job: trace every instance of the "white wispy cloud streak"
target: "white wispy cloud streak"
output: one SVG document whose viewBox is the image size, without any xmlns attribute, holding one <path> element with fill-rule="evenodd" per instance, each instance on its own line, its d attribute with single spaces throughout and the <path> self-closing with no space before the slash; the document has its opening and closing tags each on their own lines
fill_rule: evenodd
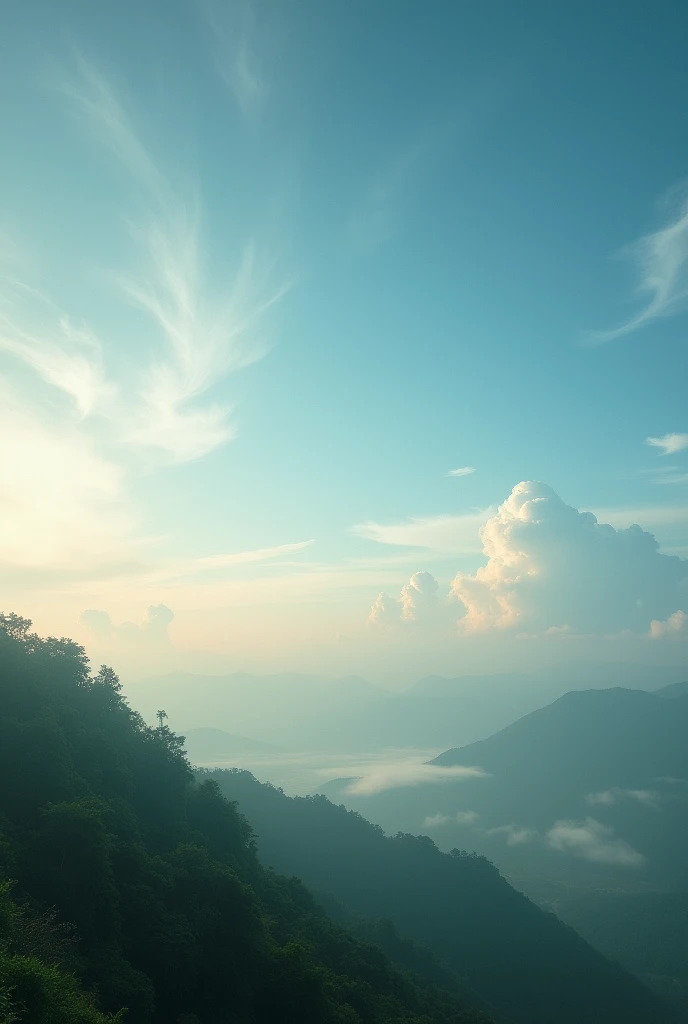
<svg viewBox="0 0 688 1024">
<path fill-rule="evenodd" d="M 632 506 L 624 508 L 595 508 L 591 510 L 598 520 L 611 525 L 618 529 L 637 524 L 650 528 L 673 526 L 688 526 L 688 505 L 656 505 L 654 506 Z"/>
<path fill-rule="evenodd" d="M 103 410 L 111 404 L 115 394 L 115 387 L 106 380 L 101 343 L 98 337 L 85 326 L 78 327 L 43 292 L 12 275 L 3 275 L 0 279 L 0 350 L 23 362 L 47 384 L 66 394 L 71 399 L 79 417 L 84 418 L 96 410 Z"/>
<path fill-rule="evenodd" d="M 538 838 L 538 833 L 534 830 L 526 827 L 513 824 L 507 824 L 505 825 L 497 826 L 486 830 L 485 834 L 489 836 L 498 835 L 503 835 L 508 846 L 520 846 L 533 841 Z"/>
<path fill-rule="evenodd" d="M 648 296 L 649 300 L 640 312 L 620 326 L 610 330 L 594 332 L 591 336 L 593 342 L 608 342 L 642 328 L 653 321 L 676 313 L 684 309 L 688 301 L 688 199 L 685 199 L 673 221 L 664 227 L 643 237 L 625 249 L 622 253 L 633 261 L 636 267 L 638 278 L 636 289 L 639 294 Z"/>
<path fill-rule="evenodd" d="M 442 812 L 426 816 L 423 823 L 424 827 L 431 828 L 435 828 L 452 823 L 469 826 L 474 825 L 479 816 L 475 811 L 470 810 L 468 811 L 459 811 L 454 815 L 443 814 Z"/>
<path fill-rule="evenodd" d="M 669 433 L 661 437 L 647 437 L 645 443 L 650 446 L 660 448 L 662 455 L 670 455 L 675 454 L 688 448 L 688 433 Z"/>
<path fill-rule="evenodd" d="M 365 775 L 350 782 L 345 791 L 349 795 L 371 795 L 397 788 L 444 782 L 465 778 L 482 778 L 488 775 L 483 769 L 473 766 L 453 766 L 441 767 L 428 764 L 410 763 L 406 761 L 398 764 L 388 764 L 373 769 Z"/>
<path fill-rule="evenodd" d="M 592 806 L 612 806 L 621 800 L 631 800 L 648 807 L 657 808 L 661 800 L 661 796 L 657 791 L 644 789 L 640 790 L 613 787 L 607 790 L 586 794 L 585 801 Z"/>
<path fill-rule="evenodd" d="M 475 553 L 481 550 L 479 528 L 490 518 L 494 510 L 489 508 L 482 511 L 468 513 L 461 515 L 449 515 L 414 517 L 397 523 L 383 524 L 372 520 L 353 526 L 350 531 L 360 537 L 388 545 L 425 548 L 450 553 Z"/>
<path fill-rule="evenodd" d="M 470 475 L 476 472 L 475 468 L 470 466 L 461 467 L 449 470 L 446 475 L 449 477 L 458 477 L 458 478 Z"/>
<path fill-rule="evenodd" d="M 132 584 L 138 581 L 147 585 L 172 583 L 209 574 L 216 576 L 224 571 L 247 565 L 264 562 L 274 562 L 287 556 L 306 549 L 315 542 L 308 540 L 237 552 L 221 553 L 193 558 L 180 558 L 166 559 L 160 565 L 142 569 L 136 578 L 132 578 Z"/>
<path fill-rule="evenodd" d="M 79 78 L 62 89 L 93 138 L 113 154 L 138 187 L 148 208 L 143 223 L 132 227 L 132 234 L 146 257 L 137 272 L 118 275 L 123 294 L 144 313 L 166 343 L 162 356 L 151 358 L 140 388 L 138 408 L 122 434 L 125 441 L 164 450 L 176 462 L 200 457 L 231 438 L 233 431 L 227 421 L 227 408 L 216 404 L 199 404 L 199 399 L 227 375 L 261 358 L 268 349 L 258 324 L 266 311 L 284 295 L 285 287 L 270 289 L 271 265 L 260 257 L 258 246 L 252 241 L 245 246 L 234 279 L 217 289 L 210 288 L 202 247 L 200 201 L 195 195 L 186 200 L 178 196 L 148 151 L 110 83 L 82 57 L 78 58 Z"/>
<path fill-rule="evenodd" d="M 656 480 L 656 483 L 663 485 L 676 485 L 686 483 L 688 483 L 688 473 L 671 473 Z"/>
<path fill-rule="evenodd" d="M 215 57 L 218 74 L 233 96 L 243 116 L 249 119 L 257 116 L 265 106 L 269 93 L 267 81 L 257 53 L 256 40 L 256 17 L 254 4 L 249 0 L 220 4 L 212 0 L 206 0 L 201 7 L 215 44 Z"/>
<path fill-rule="evenodd" d="M 149 542 L 138 536 L 138 517 L 130 501 L 131 478 L 144 456 L 147 469 L 161 461 L 180 462 L 201 457 L 233 436 L 228 407 L 213 400 L 210 391 L 230 373 L 260 358 L 267 350 L 263 317 L 286 289 L 271 287 L 272 265 L 254 239 L 235 249 L 236 272 L 225 280 L 208 274 L 201 202 L 193 190 L 190 198 L 180 195 L 162 170 L 111 83 L 83 55 L 75 54 L 73 72 L 56 83 L 56 90 L 90 140 L 97 142 L 111 158 L 107 166 L 123 170 L 129 189 L 131 237 L 138 255 L 137 264 L 112 273 L 116 298 L 141 311 L 144 328 L 140 333 L 140 360 L 133 371 L 117 357 L 123 338 L 108 340 L 34 285 L 35 269 L 30 260 L 3 236 L 0 282 L 0 353 L 4 359 L 22 363 L 34 377 L 26 389 L 21 376 L 4 377 L 5 392 L 0 409 L 0 446 L 3 464 L 0 499 L 6 536 L 0 547 L 0 561 L 6 566 L 42 567 L 49 571 L 88 566 L 89 574 L 142 564 L 141 551 Z"/>
</svg>

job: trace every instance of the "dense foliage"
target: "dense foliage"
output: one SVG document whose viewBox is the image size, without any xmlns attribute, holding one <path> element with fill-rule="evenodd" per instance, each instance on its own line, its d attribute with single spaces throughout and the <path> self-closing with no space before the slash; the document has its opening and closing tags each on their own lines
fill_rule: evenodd
<svg viewBox="0 0 688 1024">
<path fill-rule="evenodd" d="M 217 771 L 201 773 L 201 777 L 216 780 L 227 797 L 237 801 L 254 826 L 262 862 L 298 876 L 317 891 L 329 894 L 356 913 L 375 918 L 390 918 L 400 933 L 429 948 L 473 992 L 477 992 L 497 1019 L 525 1024 L 635 1024 L 658 1024 L 681 1019 L 680 1015 L 623 970 L 603 957 L 552 914 L 543 911 L 510 886 L 487 859 L 455 850 L 452 855 L 441 853 L 429 838 L 400 833 L 392 838 L 356 813 L 331 803 L 324 795 L 289 798 L 279 789 L 257 782 L 247 771 Z"/>
<path fill-rule="evenodd" d="M 183 751 L 183 740 L 169 731 L 161 714 L 159 728 L 151 728 L 124 702 L 116 675 L 105 666 L 92 676 L 83 650 L 69 640 L 36 637 L 26 619 L 0 617 L 0 872 L 7 881 L 0 895 L 0 1023 L 103 1024 L 106 1014 L 119 1014 L 129 1024 L 290 1024 L 465 1024 L 479 1017 L 462 1009 L 456 997 L 394 967 L 378 945 L 360 941 L 331 921 L 298 879 L 282 877 L 259 865 L 252 828 L 211 779 L 197 783 Z"/>
</svg>

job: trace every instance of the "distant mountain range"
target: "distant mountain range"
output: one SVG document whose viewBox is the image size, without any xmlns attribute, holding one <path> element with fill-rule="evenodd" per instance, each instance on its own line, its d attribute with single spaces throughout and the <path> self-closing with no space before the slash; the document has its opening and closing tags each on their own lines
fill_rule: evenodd
<svg viewBox="0 0 688 1024">
<path fill-rule="evenodd" d="M 190 761 L 194 764 L 211 764 L 242 755 L 267 755 L 279 751 L 277 747 L 241 736 L 235 735 L 220 729 L 207 727 L 186 729 L 184 746 Z"/>
<path fill-rule="evenodd" d="M 663 687 L 655 692 L 657 695 L 671 699 L 688 695 L 688 680 L 680 682 L 674 683 Z"/>
<path fill-rule="evenodd" d="M 325 785 L 321 790 L 391 831 L 427 832 L 445 849 L 458 844 L 487 854 L 506 870 L 540 870 L 602 879 L 620 871 L 637 876 L 684 882 L 688 853 L 688 696 L 675 686 L 653 693 L 619 688 L 570 692 L 543 708 L 529 714 L 485 740 L 447 750 L 429 763 L 438 769 L 437 781 L 422 785 L 391 788 L 372 794 L 351 793 L 351 784 L 342 779 Z M 462 765 L 481 768 L 482 776 L 448 780 L 442 770 Z"/>
<path fill-rule="evenodd" d="M 569 690 L 621 684 L 625 687 L 655 688 L 663 679 L 656 675 L 651 686 L 643 667 L 612 664 L 575 663 L 532 675 L 504 674 L 487 676 L 425 677 L 405 692 L 388 692 L 361 678 L 352 676 L 331 680 L 289 674 L 263 677 L 244 674 L 209 676 L 176 673 L 128 684 L 124 688 L 133 706 L 152 722 L 159 707 L 165 709 L 173 726 L 181 731 L 210 726 L 291 750 L 370 751 L 402 747 L 440 750 L 484 739 L 520 717 L 546 705 Z M 666 682 L 676 683 L 676 669 L 664 672 Z"/>
<path fill-rule="evenodd" d="M 153 677 L 125 686 L 125 691 L 132 705 L 149 721 L 154 721 L 157 709 L 164 707 L 174 728 L 181 732 L 211 726 L 236 735 L 255 737 L 265 743 L 292 750 L 330 746 L 336 741 L 339 720 L 365 714 L 366 707 L 386 696 L 384 691 L 357 676 L 331 680 L 287 674 L 270 676 L 256 676 L 238 673 L 224 676 L 207 676 L 184 673 L 173 673 L 163 676 Z"/>
</svg>

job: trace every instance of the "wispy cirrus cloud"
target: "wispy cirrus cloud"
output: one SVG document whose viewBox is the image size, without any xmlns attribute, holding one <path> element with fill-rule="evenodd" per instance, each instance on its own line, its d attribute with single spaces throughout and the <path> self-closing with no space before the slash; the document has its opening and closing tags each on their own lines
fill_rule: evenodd
<svg viewBox="0 0 688 1024">
<path fill-rule="evenodd" d="M 426 816 L 423 823 L 424 827 L 429 828 L 437 828 L 446 825 L 456 823 L 460 825 L 472 826 L 477 820 L 479 816 L 475 811 L 470 810 L 468 811 L 459 811 L 454 815 L 445 814 L 441 812 Z"/>
<path fill-rule="evenodd" d="M 130 175 L 147 212 L 131 228 L 143 258 L 137 269 L 116 275 L 124 297 L 144 313 L 155 332 L 151 354 L 138 392 L 138 406 L 122 436 L 127 442 L 164 450 L 176 462 L 200 457 L 233 437 L 226 407 L 205 401 L 207 392 L 229 374 L 264 356 L 268 346 L 258 327 L 265 312 L 284 295 L 285 287 L 270 288 L 272 268 L 253 239 L 242 248 L 233 277 L 214 288 L 210 282 L 203 248 L 201 203 L 197 196 L 179 196 L 146 147 L 134 123 L 107 79 L 82 57 L 78 59 L 78 76 L 65 85 L 63 91 L 93 138 L 111 152 Z M 165 344 L 161 355 L 155 344 L 161 338 Z"/>
<path fill-rule="evenodd" d="M 676 485 L 688 483 L 688 473 L 670 473 L 656 480 L 656 482 L 661 485 Z"/>
<path fill-rule="evenodd" d="M 351 532 L 360 537 L 388 545 L 424 548 L 450 553 L 475 553 L 481 550 L 479 528 L 493 515 L 493 509 L 489 508 L 484 510 L 471 512 L 461 515 L 447 515 L 415 517 L 399 522 L 386 524 L 370 520 L 352 527 Z"/>
<path fill-rule="evenodd" d="M 654 321 L 682 311 L 688 303 L 688 199 L 684 199 L 674 219 L 664 227 L 643 237 L 623 250 L 622 254 L 634 263 L 638 278 L 636 289 L 639 294 L 649 298 L 640 312 L 616 328 L 594 332 L 590 336 L 591 341 L 600 343 L 614 340 L 644 327 Z"/>
<path fill-rule="evenodd" d="M 345 791 L 349 795 L 372 795 L 392 789 L 444 782 L 466 778 L 480 778 L 487 777 L 487 773 L 479 767 L 458 765 L 454 766 L 440 767 L 424 763 L 412 763 L 405 761 L 398 764 L 391 763 L 373 768 L 364 776 L 351 780 Z"/>
<path fill-rule="evenodd" d="M 645 506 L 611 507 L 596 507 L 590 510 L 599 521 L 610 524 L 618 529 L 627 528 L 638 523 L 653 529 L 664 527 L 684 526 L 688 525 L 688 505 L 647 505 Z"/>
<path fill-rule="evenodd" d="M 72 318 L 25 282 L 6 278 L 0 299 L 0 347 L 32 368 L 43 380 L 71 396 L 82 416 L 95 411 L 107 417 L 121 442 L 162 452 L 175 463 L 199 458 L 233 437 L 227 406 L 208 399 L 208 393 L 228 375 L 263 357 L 269 348 L 263 327 L 264 314 L 284 295 L 287 287 L 271 287 L 272 263 L 254 239 L 239 251 L 233 273 L 215 285 L 211 283 L 204 250 L 202 209 L 199 198 L 179 196 L 153 158 L 110 82 L 80 54 L 74 75 L 61 83 L 60 90 L 77 120 L 90 137 L 110 153 L 129 176 L 137 206 L 145 211 L 130 223 L 132 238 L 141 256 L 137 266 L 112 274 L 122 300 L 128 305 L 137 307 L 146 318 L 148 346 L 135 385 L 118 388 L 104 376 L 104 342 L 90 328 L 76 327 Z M 26 314 L 29 306 L 42 312 Z"/>
<path fill-rule="evenodd" d="M 449 477 L 454 477 L 458 478 L 467 476 L 472 474 L 476 472 L 476 468 L 469 466 L 461 467 L 449 470 L 446 475 Z"/>
<path fill-rule="evenodd" d="M 661 455 L 671 455 L 682 451 L 688 448 L 688 433 L 668 433 L 661 437 L 647 437 L 645 443 L 650 446 L 661 449 Z"/>
<path fill-rule="evenodd" d="M 237 2 L 220 4 L 214 0 L 206 0 L 200 5 L 213 38 L 216 65 L 219 76 L 231 92 L 243 116 L 250 119 L 258 116 L 267 102 L 269 91 L 267 80 L 259 58 L 256 40 L 256 10 L 252 0 L 241 0 Z"/>
<path fill-rule="evenodd" d="M 137 567 L 134 573 L 128 579 L 132 586 L 139 584 L 146 586 L 157 585 L 170 585 L 191 580 L 202 581 L 206 579 L 215 580 L 220 579 L 230 571 L 240 567 L 260 563 L 267 563 L 285 565 L 284 559 L 310 547 L 315 541 L 308 540 L 243 551 L 221 553 L 193 558 L 162 558 L 151 564 Z"/>
<path fill-rule="evenodd" d="M 172 172 L 163 171 L 136 123 L 140 120 L 101 71 L 81 54 L 76 54 L 70 72 L 54 83 L 56 92 L 89 144 L 95 142 L 109 156 L 108 167 L 124 172 L 128 208 L 115 211 L 114 222 L 129 223 L 133 257 L 129 264 L 112 269 L 109 278 L 115 303 L 141 317 L 137 350 L 130 360 L 118 358 L 130 339 L 111 336 L 111 317 L 104 328 L 85 323 L 79 312 L 37 287 L 38 274 L 29 256 L 3 236 L 0 273 L 0 370 L 6 393 L 0 409 L 0 443 L 3 465 L 0 499 L 5 528 L 0 560 L 6 566 L 42 567 L 47 571 L 88 566 L 89 574 L 142 563 L 141 549 L 149 543 L 139 536 L 139 518 L 131 498 L 131 484 L 140 467 L 188 461 L 207 454 L 234 436 L 228 405 L 214 397 L 214 390 L 229 374 L 262 357 L 268 349 L 264 318 L 286 289 L 272 286 L 273 262 L 254 238 L 228 252 L 228 274 L 209 270 L 206 224 L 197 187 L 184 194 L 172 185 L 171 173 L 186 172 L 172 161 Z"/>
<path fill-rule="evenodd" d="M 620 801 L 631 800 L 648 807 L 657 808 L 661 801 L 661 794 L 654 790 L 640 789 L 626 789 L 618 787 L 613 787 L 607 790 L 586 794 L 585 801 L 592 806 L 613 806 Z"/>
</svg>

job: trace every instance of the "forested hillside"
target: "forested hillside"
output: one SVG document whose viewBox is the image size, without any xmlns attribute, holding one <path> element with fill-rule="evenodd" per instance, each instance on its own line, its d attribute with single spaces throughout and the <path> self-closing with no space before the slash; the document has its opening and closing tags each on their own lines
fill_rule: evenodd
<svg viewBox="0 0 688 1024">
<path fill-rule="evenodd" d="M 305 1024 L 467 1024 L 478 1019 L 456 996 L 394 967 L 378 946 L 360 941 L 332 922 L 298 880 L 285 878 L 259 865 L 252 828 L 211 779 L 196 783 L 179 738 L 164 725 L 151 729 L 124 702 L 116 675 L 105 667 L 92 676 L 83 650 L 69 640 L 38 639 L 25 619 L 0 617 L 0 876 L 0 1021 L 4 1024 L 103 1024 L 111 1013 L 128 1024 Z"/>
<path fill-rule="evenodd" d="M 403 934 L 428 947 L 494 1007 L 496 1019 L 524 1024 L 625 1024 L 682 1020 L 630 975 L 592 949 L 574 931 L 515 891 L 485 858 L 456 851 L 443 855 L 428 837 L 401 834 L 387 838 L 381 828 L 321 796 L 288 798 L 278 789 L 257 782 L 248 772 L 217 770 L 200 776 L 216 780 L 225 794 L 237 802 L 256 830 L 259 854 L 264 863 L 284 872 L 298 874 L 309 886 L 331 895 L 358 914 L 391 919 Z"/>
</svg>

